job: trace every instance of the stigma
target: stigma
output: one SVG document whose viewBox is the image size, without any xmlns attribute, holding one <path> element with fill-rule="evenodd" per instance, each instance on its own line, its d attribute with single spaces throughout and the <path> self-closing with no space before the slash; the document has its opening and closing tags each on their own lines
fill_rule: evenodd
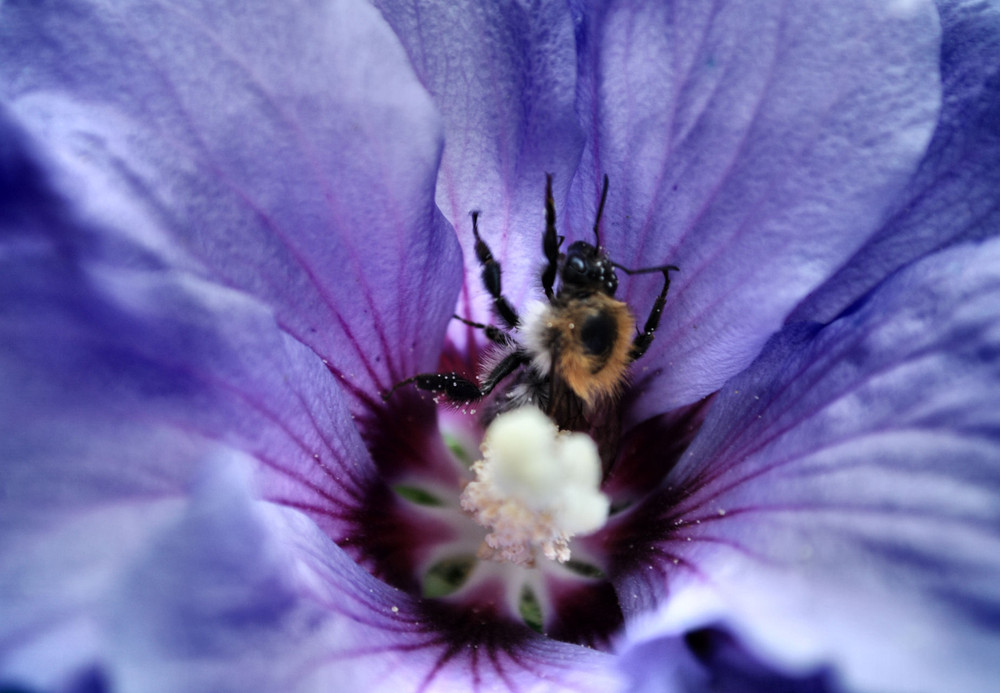
<svg viewBox="0 0 1000 693">
<path fill-rule="evenodd" d="M 461 507 L 489 532 L 478 552 L 479 558 L 533 567 L 539 557 L 564 563 L 571 558 L 569 543 L 573 536 L 592 533 L 604 526 L 608 519 L 610 500 L 600 491 L 601 463 L 596 443 L 587 434 L 561 431 L 536 407 L 526 406 L 499 415 L 487 428 L 481 449 L 483 457 L 471 466 L 476 478 L 466 486 L 461 496 Z"/>
</svg>

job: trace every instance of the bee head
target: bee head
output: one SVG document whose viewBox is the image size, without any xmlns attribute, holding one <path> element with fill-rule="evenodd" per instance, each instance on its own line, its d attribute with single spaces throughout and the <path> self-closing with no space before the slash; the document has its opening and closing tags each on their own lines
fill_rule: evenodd
<svg viewBox="0 0 1000 693">
<path fill-rule="evenodd" d="M 561 271 L 562 290 L 572 293 L 592 293 L 599 292 L 613 297 L 617 289 L 618 279 L 612 263 L 605 253 L 591 244 L 582 241 L 578 241 L 571 244 L 566 252 Z"/>
</svg>

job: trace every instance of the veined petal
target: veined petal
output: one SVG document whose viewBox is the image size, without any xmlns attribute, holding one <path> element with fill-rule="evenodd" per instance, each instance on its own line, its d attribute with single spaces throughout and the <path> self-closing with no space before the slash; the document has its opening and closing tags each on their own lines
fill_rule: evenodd
<svg viewBox="0 0 1000 693">
<path fill-rule="evenodd" d="M 161 246 L 180 243 L 170 261 L 252 294 L 274 308 L 281 326 L 322 356 L 364 404 L 405 374 L 434 365 L 460 282 L 457 243 L 434 206 L 433 193 L 441 144 L 440 122 L 395 37 L 375 10 L 358 0 L 272 2 L 133 2 L 111 6 L 91 0 L 68 0 L 59 3 L 5 2 L 0 30 L 0 95 L 63 173 L 59 187 L 105 226 Z M 157 228 L 135 230 L 135 218 L 120 215 L 122 197 L 141 209 Z"/>
<path fill-rule="evenodd" d="M 8 203 L 0 227 L 0 418 L 0 685 L 55 690 L 105 686 L 130 690 L 245 690 L 249 684 L 271 690 L 325 690 L 351 682 L 369 691 L 525 690 L 614 691 L 619 681 L 610 655 L 544 638 L 524 627 L 466 608 L 410 597 L 365 572 L 335 541 L 370 559 L 371 546 L 358 546 L 356 539 L 394 509 L 387 504 L 372 508 L 367 493 L 382 491 L 338 383 L 312 351 L 280 330 L 270 310 L 245 295 L 169 268 L 156 268 L 153 254 L 136 268 L 120 267 L 122 257 L 143 257 L 142 248 L 104 258 L 80 240 L 103 235 L 80 224 L 73 209 L 45 187 L 45 174 L 26 156 L 16 130 L 8 129 L 1 174 L 16 173 L 2 188 Z"/>
<path fill-rule="evenodd" d="M 438 184 L 437 202 L 461 238 L 466 267 L 465 282 L 459 309 L 476 320 L 489 320 L 489 305 L 478 274 L 469 212 L 481 210 L 480 231 L 503 267 L 503 289 L 517 307 L 532 291 L 538 292 L 544 227 L 545 173 L 552 173 L 560 210 L 582 148 L 581 134 L 574 108 L 576 73 L 572 18 L 565 4 L 557 2 L 524 3 L 513 0 L 486 3 L 380 0 L 376 2 L 405 45 L 421 80 L 431 93 L 444 121 L 445 147 Z M 451 330 L 456 343 L 465 343 L 464 327 Z"/>
<path fill-rule="evenodd" d="M 931 252 L 959 242 L 996 235 L 1000 229 L 1000 87 L 1000 8 L 996 3 L 960 0 L 938 2 L 942 24 L 941 72 L 943 95 L 941 116 L 926 155 L 880 230 L 830 280 L 805 300 L 788 321 L 809 320 L 828 321 L 896 269 Z"/>
<path fill-rule="evenodd" d="M 2 397 L 7 450 L 18 463 L 2 470 L 25 483 L 4 504 L 49 517 L 54 510 L 110 500 L 117 502 L 135 492 L 127 482 L 133 474 L 164 494 L 179 491 L 191 468 L 173 460 L 174 450 L 154 433 L 161 432 L 166 440 L 175 436 L 179 450 L 199 453 L 215 444 L 237 448 L 260 461 L 269 499 L 292 504 L 330 505 L 338 509 L 328 528 L 333 536 L 343 535 L 348 513 L 372 479 L 375 471 L 348 412 L 342 390 L 310 350 L 280 332 L 267 309 L 235 292 L 170 272 L 162 276 L 92 266 L 84 280 L 63 281 L 60 275 L 72 277 L 72 268 L 14 253 L 3 262 L 3 368 L 7 384 Z"/>
<path fill-rule="evenodd" d="M 632 417 L 637 420 L 699 399 L 747 366 L 797 303 L 842 264 L 876 229 L 889 200 L 903 187 L 925 149 L 939 110 L 939 29 L 933 5 L 928 2 L 777 3 L 753 0 L 716 3 L 619 0 L 581 4 L 579 112 L 584 120 L 586 149 L 569 198 L 572 238 L 589 239 L 602 174 L 611 177 L 602 238 L 612 258 L 631 269 L 672 263 L 679 267 L 655 342 L 633 384 L 641 394 Z M 623 283 L 622 294 L 642 320 L 651 308 L 660 280 L 649 275 Z"/>
<path fill-rule="evenodd" d="M 723 387 L 696 441 L 666 480 L 666 486 L 635 511 L 625 543 L 650 549 L 623 555 L 619 592 L 630 609 L 661 604 L 649 633 L 672 636 L 687 629 L 722 623 L 762 659 L 796 677 L 828 666 L 837 680 L 859 690 L 987 690 L 994 686 L 998 672 L 995 653 L 1000 644 L 1000 271 L 1000 240 L 967 245 L 932 256 L 891 278 L 856 309 L 826 327 L 790 326 L 767 346 L 757 363 Z"/>
<path fill-rule="evenodd" d="M 344 392 L 313 352 L 279 329 L 271 312 L 243 294 L 173 270 L 120 267 L 122 259 L 143 257 L 143 250 L 118 247 L 111 265 L 88 244 L 102 234 L 78 221 L 73 210 L 47 188 L 44 173 L 32 163 L 17 130 L 6 127 L 0 185 L 5 205 L 0 227 L 0 478 L 0 677 L 53 689 L 75 678 L 91 676 L 105 643 L 100 615 L 122 571 L 144 547 L 149 536 L 177 516 L 194 476 L 217 459 L 237 459 L 252 473 L 264 499 L 305 510 L 335 540 L 354 531 L 361 497 L 374 482 L 374 469 L 352 421 Z"/>
</svg>

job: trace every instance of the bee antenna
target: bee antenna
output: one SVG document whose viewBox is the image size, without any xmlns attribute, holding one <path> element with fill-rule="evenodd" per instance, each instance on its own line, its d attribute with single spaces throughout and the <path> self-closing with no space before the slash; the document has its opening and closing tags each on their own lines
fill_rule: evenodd
<svg viewBox="0 0 1000 693">
<path fill-rule="evenodd" d="M 603 179 L 602 193 L 594 224 L 594 232 L 596 240 L 596 247 L 601 248 L 601 243 L 599 227 L 602 218 L 609 187 L 609 179 L 607 174 L 604 174 Z"/>
<path fill-rule="evenodd" d="M 672 265 L 667 265 L 635 269 L 630 269 L 613 261 L 610 263 L 615 267 L 622 270 L 629 275 L 641 274 L 657 272 L 662 272 L 666 273 L 670 271 L 679 271 L 679 267 Z"/>
</svg>

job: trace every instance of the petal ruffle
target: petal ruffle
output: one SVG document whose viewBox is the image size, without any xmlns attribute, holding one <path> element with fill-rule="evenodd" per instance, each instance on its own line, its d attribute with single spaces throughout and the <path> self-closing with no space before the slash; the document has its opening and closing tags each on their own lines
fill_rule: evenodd
<svg viewBox="0 0 1000 693">
<path fill-rule="evenodd" d="M 434 205 L 433 193 L 441 144 L 440 124 L 430 101 L 410 69 L 404 52 L 377 12 L 362 1 L 308 2 L 136 2 L 110 7 L 87 0 L 58 3 L 6 2 L 0 27 L 0 88 L 11 109 L 65 172 L 59 186 L 104 225 L 135 236 L 135 218 L 124 217 L 117 202 L 126 197 L 158 225 L 161 248 L 180 241 L 188 261 L 173 247 L 171 261 L 251 294 L 273 307 L 283 328 L 321 355 L 362 401 L 377 401 L 376 393 L 415 369 L 433 367 L 460 282 L 458 246 Z"/>
<path fill-rule="evenodd" d="M 636 515 L 634 544 L 652 549 L 623 560 L 620 592 L 633 609 L 665 600 L 642 639 L 722 623 L 764 659 L 797 676 L 828 665 L 842 684 L 863 690 L 985 690 L 995 685 L 1000 634 L 1000 269 L 1000 242 L 992 241 L 936 254 L 891 278 L 857 309 L 824 328 L 793 325 L 773 340 L 750 369 L 723 387 L 700 434 L 661 490 Z"/>
<path fill-rule="evenodd" d="M 934 251 L 956 243 L 996 235 L 1000 229 L 1000 45 L 1000 8 L 994 3 L 960 0 L 939 2 L 943 32 L 941 66 L 943 101 L 939 123 L 924 159 L 881 230 L 825 284 L 798 307 L 789 320 L 829 320 L 897 268 Z"/>
<path fill-rule="evenodd" d="M 131 302 L 161 308 L 146 333 L 126 313 L 79 303 L 61 306 L 69 315 L 23 300 L 18 307 L 35 314 L 35 320 L 3 321 L 1 368 L 5 387 L 0 399 L 0 484 L 3 521 L 0 525 L 0 670 L 9 680 L 42 674 L 53 678 L 36 682 L 44 688 L 87 669 L 103 643 L 100 609 L 117 588 L 118 573 L 146 546 L 150 534 L 174 517 L 195 473 L 215 458 L 242 450 L 241 463 L 254 470 L 263 498 L 306 510 L 332 538 L 356 532 L 355 511 L 375 472 L 353 426 L 342 394 L 312 352 L 298 344 L 285 344 L 269 314 L 228 290 L 207 289 L 198 282 L 179 287 L 154 281 L 115 278 Z M 110 322 L 93 330 L 81 308 L 104 314 Z M 248 338 L 243 342 L 204 328 L 214 325 Z M 217 312 L 207 311 L 198 301 L 177 299 L 193 296 L 216 302 Z M 39 267 L 12 258 L 37 277 Z M 184 316 L 164 315 L 162 309 L 172 297 L 170 308 Z M 19 278 L 18 273 L 5 263 L 3 276 Z M 11 286 L 3 282 L 4 299 L 12 298 Z M 311 367 L 293 363 L 295 354 Z"/>
<path fill-rule="evenodd" d="M 571 15 L 563 3 L 477 2 L 441 2 L 380 0 L 376 2 L 405 45 L 420 78 L 431 93 L 444 119 L 445 147 L 438 184 L 437 202 L 461 238 L 466 265 L 465 282 L 459 310 L 477 320 L 489 320 L 490 313 L 474 252 L 469 212 L 481 210 L 480 231 L 503 267 L 503 289 L 516 307 L 532 292 L 538 292 L 543 252 L 545 172 L 554 174 L 557 202 L 560 210 L 583 144 L 574 108 L 576 63 Z M 454 326 L 452 335 L 457 344 L 465 343 L 465 329 Z"/>
<path fill-rule="evenodd" d="M 937 16 L 931 3 L 818 2 L 782 4 L 752 0 L 725 3 L 620 1 L 581 3 L 579 112 L 584 120 L 586 148 L 570 197 L 571 237 L 590 239 L 602 173 L 611 178 L 602 239 L 614 260 L 633 269 L 671 263 L 679 266 L 657 338 L 634 382 L 641 395 L 632 418 L 637 420 L 699 399 L 747 366 L 799 301 L 838 268 L 874 231 L 891 197 L 902 188 L 925 149 L 940 106 Z M 661 281 L 654 276 L 623 282 L 623 295 L 643 321 Z"/>
</svg>

